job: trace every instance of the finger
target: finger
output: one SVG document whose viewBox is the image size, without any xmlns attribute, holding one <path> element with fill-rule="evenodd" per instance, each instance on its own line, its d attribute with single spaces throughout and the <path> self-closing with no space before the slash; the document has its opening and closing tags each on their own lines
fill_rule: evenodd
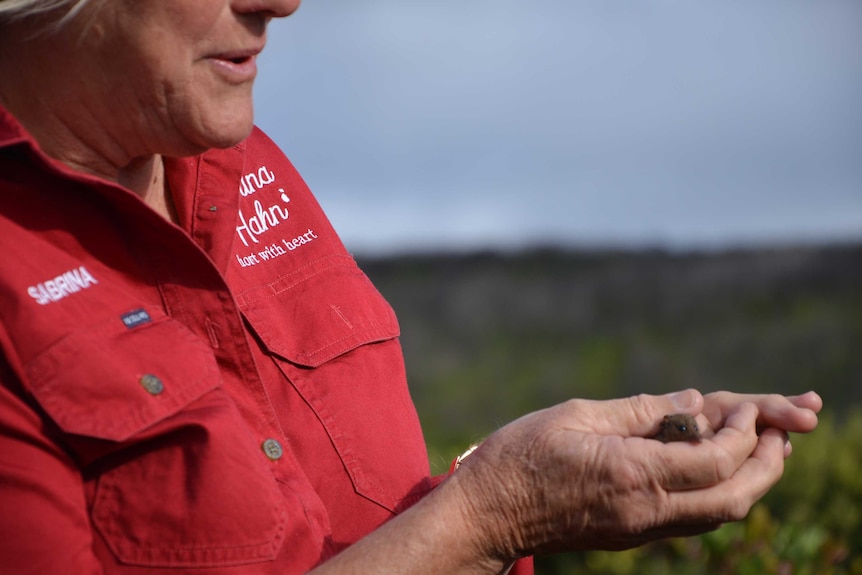
<svg viewBox="0 0 862 575">
<path fill-rule="evenodd" d="M 703 414 L 709 421 L 710 426 L 715 429 L 722 428 L 725 418 L 742 403 L 752 403 L 756 405 L 760 414 L 758 422 L 761 427 L 773 427 L 792 432 L 807 433 L 816 428 L 817 422 L 817 415 L 815 409 L 819 410 L 820 397 L 813 393 L 791 398 L 775 394 L 738 394 L 727 392 L 717 392 L 705 396 Z"/>
<path fill-rule="evenodd" d="M 668 502 L 673 514 L 682 521 L 735 521 L 743 519 L 755 502 L 759 500 L 782 476 L 784 468 L 784 436 L 780 430 L 768 429 L 760 436 L 754 451 L 730 478 L 709 488 L 691 491 L 676 491 L 668 494 Z"/>
<path fill-rule="evenodd" d="M 661 475 L 660 483 L 664 489 L 671 491 L 699 489 L 716 485 L 731 478 L 757 447 L 758 439 L 756 432 L 757 410 L 753 404 L 742 404 L 740 408 L 729 416 L 724 427 L 713 437 L 698 444 L 680 443 L 658 444 L 652 442 L 642 452 L 647 461 L 657 462 Z"/>
<path fill-rule="evenodd" d="M 810 391 L 804 394 L 793 396 L 788 396 L 787 399 L 796 406 L 800 408 L 806 408 L 818 413 L 822 410 L 823 404 L 822 398 L 815 391 Z"/>
<path fill-rule="evenodd" d="M 758 423 L 761 427 L 771 427 L 781 429 L 788 432 L 805 433 L 812 431 L 816 428 L 818 421 L 817 413 L 812 409 L 795 405 L 789 398 L 781 397 L 766 396 L 758 399 L 756 403 L 760 412 Z"/>
<path fill-rule="evenodd" d="M 784 454 L 785 459 L 787 459 L 792 453 L 792 444 L 789 439 L 786 432 L 784 432 L 785 437 Z"/>
<path fill-rule="evenodd" d="M 670 394 L 658 396 L 643 394 L 626 398 L 604 401 L 574 400 L 562 406 L 570 416 L 568 423 L 569 429 L 606 435 L 616 435 L 624 437 L 647 437 L 657 433 L 660 422 L 665 415 L 675 413 L 698 413 L 703 406 L 703 396 L 694 388 Z"/>
</svg>

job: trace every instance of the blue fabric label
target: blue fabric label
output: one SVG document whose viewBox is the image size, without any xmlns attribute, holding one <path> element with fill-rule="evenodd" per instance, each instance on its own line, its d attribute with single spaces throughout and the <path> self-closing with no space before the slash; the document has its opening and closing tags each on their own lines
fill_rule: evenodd
<svg viewBox="0 0 862 575">
<path fill-rule="evenodd" d="M 121 318 L 125 326 L 129 329 L 151 322 L 151 318 L 146 310 L 142 309 L 137 309 L 122 315 Z"/>
</svg>

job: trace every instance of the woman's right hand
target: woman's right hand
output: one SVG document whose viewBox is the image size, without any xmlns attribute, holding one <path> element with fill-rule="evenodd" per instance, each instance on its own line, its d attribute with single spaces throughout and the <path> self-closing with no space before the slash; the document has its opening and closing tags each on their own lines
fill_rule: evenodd
<svg viewBox="0 0 862 575">
<path fill-rule="evenodd" d="M 742 519 L 750 509 L 782 476 L 788 431 L 812 431 L 821 403 L 815 393 L 790 399 L 779 396 L 745 396 L 726 393 L 704 397 L 693 389 L 665 396 L 640 396 L 608 401 L 573 400 L 522 417 L 492 434 L 441 488 L 460 490 L 462 515 L 479 546 L 489 556 L 505 561 L 529 554 L 584 549 L 624 549 L 663 537 L 693 535 L 715 529 L 724 522 Z M 706 410 L 700 418 L 707 433 L 703 443 L 663 443 L 650 439 L 664 414 L 682 412 L 697 415 Z"/>
</svg>

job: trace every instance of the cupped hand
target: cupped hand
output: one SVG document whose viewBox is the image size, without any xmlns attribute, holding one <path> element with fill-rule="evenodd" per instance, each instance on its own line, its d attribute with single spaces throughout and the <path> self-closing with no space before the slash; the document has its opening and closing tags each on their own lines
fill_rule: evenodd
<svg viewBox="0 0 862 575">
<path fill-rule="evenodd" d="M 782 475 L 787 431 L 812 431 L 821 403 L 813 393 L 791 398 L 713 394 L 705 397 L 693 390 L 665 396 L 641 396 L 609 401 L 573 400 L 516 420 L 487 439 L 450 480 L 463 493 L 465 519 L 486 535 L 483 545 L 488 554 L 508 559 L 528 554 L 583 549 L 623 549 L 668 536 L 692 535 L 712 530 L 724 522 L 741 519 Z M 702 443 L 663 443 L 651 439 L 665 413 L 696 413 L 710 432 Z"/>
</svg>

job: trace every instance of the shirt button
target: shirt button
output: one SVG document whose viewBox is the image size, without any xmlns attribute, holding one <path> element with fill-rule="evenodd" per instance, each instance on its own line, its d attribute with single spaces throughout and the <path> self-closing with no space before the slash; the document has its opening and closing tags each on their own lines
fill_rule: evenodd
<svg viewBox="0 0 862 575">
<path fill-rule="evenodd" d="M 274 461 L 280 459 L 283 455 L 283 447 L 277 440 L 273 439 L 268 439 L 263 442 L 261 446 L 265 454 L 269 459 Z"/>
<path fill-rule="evenodd" d="M 146 374 L 141 377 L 139 381 L 140 383 L 147 392 L 153 395 L 160 395 L 164 390 L 164 384 L 159 378 L 151 374 Z"/>
</svg>

